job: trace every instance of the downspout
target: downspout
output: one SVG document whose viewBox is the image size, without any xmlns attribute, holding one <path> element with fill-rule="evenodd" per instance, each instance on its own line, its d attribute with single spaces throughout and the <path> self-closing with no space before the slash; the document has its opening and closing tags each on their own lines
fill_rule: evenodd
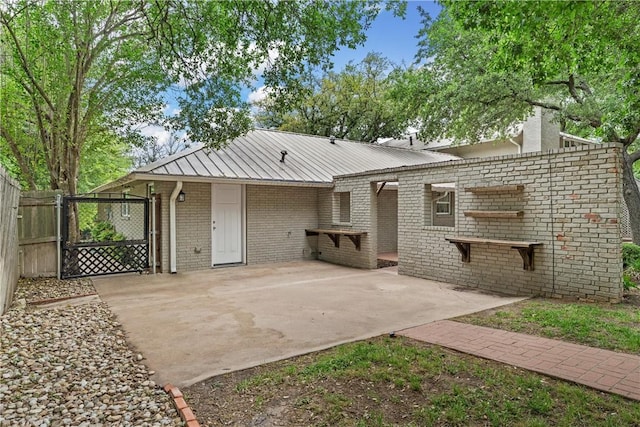
<svg viewBox="0 0 640 427">
<path fill-rule="evenodd" d="M 517 154 L 522 154 L 522 146 L 512 138 L 510 138 L 507 140 L 518 147 L 518 151 Z"/>
<path fill-rule="evenodd" d="M 450 191 L 445 191 L 443 195 L 438 197 L 433 200 L 436 201 L 436 202 L 445 198 L 450 194 Z"/>
<path fill-rule="evenodd" d="M 174 189 L 170 196 L 169 207 L 169 226 L 170 230 L 169 241 L 170 263 L 170 272 L 173 274 L 177 273 L 176 260 L 176 200 L 182 188 L 182 181 L 177 181 Z"/>
<path fill-rule="evenodd" d="M 151 199 L 151 232 L 150 236 L 151 242 L 151 251 L 152 273 L 155 274 L 157 273 L 157 262 L 156 255 L 157 251 L 156 244 L 156 235 L 157 237 L 156 228 L 156 198 L 154 194 Z"/>
</svg>

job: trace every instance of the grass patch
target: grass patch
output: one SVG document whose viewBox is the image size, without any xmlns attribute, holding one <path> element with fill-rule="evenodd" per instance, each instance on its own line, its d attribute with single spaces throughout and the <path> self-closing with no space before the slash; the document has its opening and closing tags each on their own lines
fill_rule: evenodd
<svg viewBox="0 0 640 427">
<path fill-rule="evenodd" d="M 540 336 L 565 340 L 580 344 L 611 350 L 636 354 L 640 352 L 640 308 L 627 304 L 564 303 L 551 300 L 528 300 L 513 305 L 457 318 L 457 321 Z"/>
<path fill-rule="evenodd" d="M 266 373 L 261 375 L 257 375 L 250 377 L 238 382 L 236 385 L 236 391 L 240 393 L 244 392 L 253 388 L 261 386 L 277 386 L 283 383 L 289 374 L 289 370 L 282 370 L 276 373 Z"/>
<path fill-rule="evenodd" d="M 199 420 L 206 425 L 251 425 L 258 419 L 269 425 L 356 426 L 426 425 L 445 426 L 494 426 L 599 425 L 634 426 L 640 418 L 640 405 L 635 402 L 491 361 L 476 358 L 401 337 L 395 338 L 381 337 L 367 341 L 343 345 L 332 349 L 217 377 L 187 388 L 187 394 L 199 396 L 192 401 Z M 206 382 L 215 382 L 218 386 L 212 389 Z M 205 402 L 215 402 L 210 410 Z"/>
<path fill-rule="evenodd" d="M 330 353 L 319 357 L 317 361 L 310 364 L 300 371 L 301 376 L 307 378 L 330 377 L 338 378 L 347 374 L 352 377 L 367 379 L 373 374 L 375 380 L 393 382 L 399 386 L 415 383 L 415 378 L 411 375 L 415 364 L 420 365 L 423 360 L 432 360 L 432 349 L 418 349 L 406 347 L 390 339 L 385 346 L 374 346 L 364 342 L 339 346 Z M 422 367 L 436 371 L 440 369 L 441 363 L 432 363 Z"/>
</svg>

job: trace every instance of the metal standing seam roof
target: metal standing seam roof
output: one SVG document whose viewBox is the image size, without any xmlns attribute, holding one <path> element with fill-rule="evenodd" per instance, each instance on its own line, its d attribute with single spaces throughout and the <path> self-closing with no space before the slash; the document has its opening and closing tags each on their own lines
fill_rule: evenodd
<svg viewBox="0 0 640 427">
<path fill-rule="evenodd" d="M 457 142 L 451 138 L 447 138 L 437 139 L 425 142 L 419 139 L 418 138 L 417 134 L 412 134 L 412 141 L 407 138 L 401 139 L 391 139 L 378 144 L 383 146 L 417 150 L 432 150 L 436 151 L 450 148 L 454 146 L 466 146 L 475 144 L 488 143 L 494 142 L 499 140 L 499 136 L 495 135 L 489 138 L 485 136 L 478 141 L 472 143 L 466 142 Z M 509 137 L 516 137 L 523 132 L 524 126 L 524 121 L 511 126 L 506 136 Z"/>
<path fill-rule="evenodd" d="M 236 138 L 225 147 L 217 150 L 212 150 L 199 146 L 181 152 L 133 171 L 133 175 L 157 176 L 160 181 L 165 176 L 192 178 L 211 178 L 300 183 L 331 183 L 334 176 L 375 170 L 440 162 L 460 159 L 455 156 L 443 153 L 408 150 L 336 139 L 335 144 L 330 143 L 329 138 L 269 130 L 254 130 L 243 136 Z M 281 163 L 282 151 L 287 151 L 285 161 Z"/>
</svg>

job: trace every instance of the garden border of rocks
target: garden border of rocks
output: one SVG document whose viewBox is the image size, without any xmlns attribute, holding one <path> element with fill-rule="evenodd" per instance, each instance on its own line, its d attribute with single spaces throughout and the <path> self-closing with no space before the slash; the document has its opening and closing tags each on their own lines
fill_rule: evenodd
<svg viewBox="0 0 640 427">
<path fill-rule="evenodd" d="M 188 412 L 180 409 L 171 394 L 149 379 L 153 373 L 142 363 L 143 357 L 128 345 L 125 332 L 107 304 L 96 299 L 77 305 L 72 304 L 74 299 L 97 295 L 91 281 L 87 279 L 64 281 L 48 278 L 20 279 L 14 304 L 0 319 L 0 379 L 0 426 L 11 425 L 17 422 L 43 426 L 54 425 L 72 425 L 87 426 L 115 423 L 119 425 L 154 426 L 200 426 L 195 419 L 184 419 Z"/>
</svg>

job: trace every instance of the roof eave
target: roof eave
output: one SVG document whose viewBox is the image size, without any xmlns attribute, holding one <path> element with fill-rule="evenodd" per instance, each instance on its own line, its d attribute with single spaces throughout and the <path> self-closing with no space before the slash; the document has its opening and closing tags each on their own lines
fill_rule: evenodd
<svg viewBox="0 0 640 427">
<path fill-rule="evenodd" d="M 205 183 L 225 183 L 257 185 L 292 186 L 305 187 L 328 188 L 333 187 L 333 181 L 304 181 L 282 180 L 263 180 L 247 178 L 208 177 L 157 174 L 147 173 L 133 172 L 121 178 L 96 188 L 93 192 L 103 192 L 110 189 L 122 186 L 135 181 L 158 181 L 175 182 L 180 181 L 184 182 Z"/>
<path fill-rule="evenodd" d="M 131 182 L 136 180 L 135 173 L 130 173 L 115 180 L 102 185 L 91 190 L 92 193 L 98 193 L 107 191 L 114 188 L 123 186 Z"/>
<path fill-rule="evenodd" d="M 564 132 L 558 132 L 561 137 L 577 141 L 578 142 L 592 144 L 596 144 L 599 142 L 589 139 L 585 138 L 571 134 Z"/>
</svg>

